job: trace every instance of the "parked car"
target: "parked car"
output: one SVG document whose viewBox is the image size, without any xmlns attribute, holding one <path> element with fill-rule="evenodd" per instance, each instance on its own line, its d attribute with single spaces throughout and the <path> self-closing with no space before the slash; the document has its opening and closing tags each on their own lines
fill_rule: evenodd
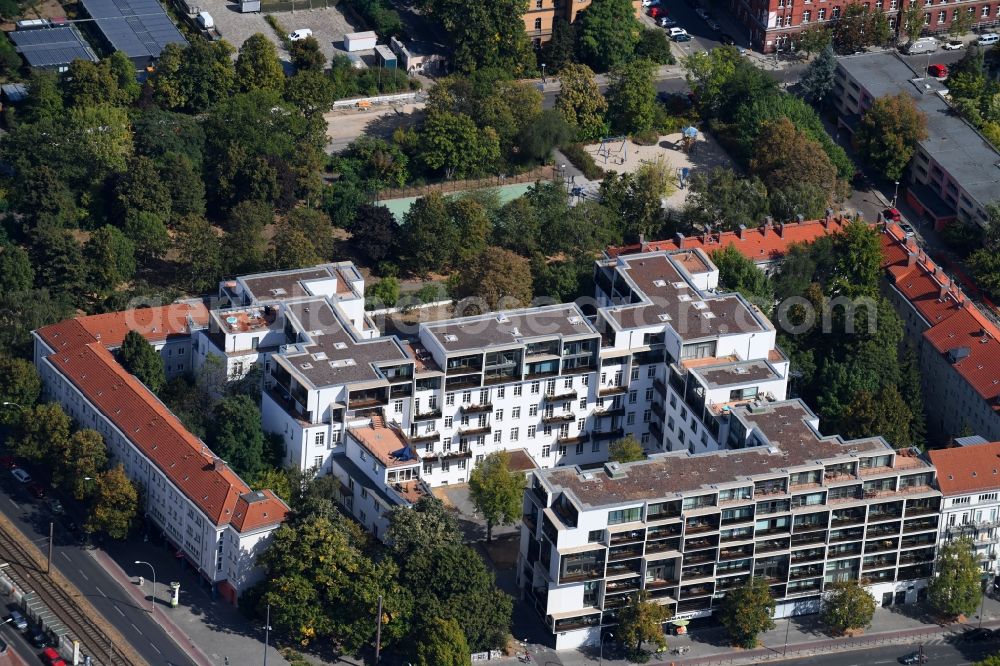
<svg viewBox="0 0 1000 666">
<path fill-rule="evenodd" d="M 927 655 L 919 651 L 900 657 L 899 662 L 905 665 L 925 664 L 928 660 Z"/>
<path fill-rule="evenodd" d="M 964 48 L 965 44 L 960 40 L 949 40 L 941 47 L 945 50 L 958 50 Z"/>
<path fill-rule="evenodd" d="M 660 20 L 659 25 L 665 28 L 669 28 L 677 26 L 677 21 L 672 18 L 668 17 L 662 17 Z"/>
<path fill-rule="evenodd" d="M 51 647 L 46 647 L 42 652 L 42 656 L 48 666 L 65 666 L 65 662 L 57 651 Z"/>
<path fill-rule="evenodd" d="M 648 7 L 660 4 L 660 0 L 642 0 L 642 6 L 644 7 Z"/>
<path fill-rule="evenodd" d="M 684 33 L 678 34 L 671 37 L 672 41 L 680 43 L 681 42 L 688 42 L 692 40 L 691 35 L 685 32 Z"/>
<path fill-rule="evenodd" d="M 930 64 L 927 68 L 928 75 L 937 78 L 946 78 L 948 75 L 948 70 L 947 66 L 940 64 Z"/>
<path fill-rule="evenodd" d="M 45 498 L 46 492 L 44 487 L 41 483 L 33 482 L 28 485 L 27 489 L 35 498 L 40 499 Z"/>
<path fill-rule="evenodd" d="M 882 213 L 883 217 L 887 220 L 895 222 L 899 222 L 902 220 L 902 216 L 899 210 L 895 208 L 886 208 Z"/>
<path fill-rule="evenodd" d="M 928 37 L 924 38 L 921 38 L 913 42 L 909 47 L 907 52 L 912 55 L 917 54 L 928 53 L 936 51 L 938 47 L 938 42 L 933 38 Z"/>
<path fill-rule="evenodd" d="M 18 466 L 14 457 L 12 456 L 2 456 L 0 459 L 0 467 L 11 470 L 15 469 Z"/>
<path fill-rule="evenodd" d="M 899 221 L 898 223 L 901 229 L 904 233 L 905 237 L 909 238 L 914 237 L 916 233 L 913 227 L 908 223 L 904 221 Z"/>
<path fill-rule="evenodd" d="M 647 13 L 650 17 L 655 19 L 666 15 L 666 10 L 659 6 L 652 6 L 647 9 Z"/>
<path fill-rule="evenodd" d="M 11 472 L 15 479 L 22 483 L 30 483 L 32 479 L 29 473 L 23 469 L 19 468 L 14 468 Z"/>
<path fill-rule="evenodd" d="M 680 35 L 688 35 L 687 31 L 683 28 L 679 27 L 671 27 L 668 32 L 668 36 L 672 39 Z"/>
<path fill-rule="evenodd" d="M 704 8 L 699 6 L 695 9 L 695 13 L 701 18 L 706 21 L 710 18 L 710 14 Z"/>
<path fill-rule="evenodd" d="M 708 29 L 714 32 L 722 32 L 722 27 L 719 22 L 711 18 L 704 22 L 708 25 Z"/>
<path fill-rule="evenodd" d="M 24 631 L 29 627 L 26 619 L 20 611 L 16 610 L 12 610 L 8 617 L 12 625 L 19 631 Z"/>
<path fill-rule="evenodd" d="M 1000 34 L 994 33 L 983 33 L 979 38 L 977 42 L 979 46 L 991 46 L 1000 43 Z"/>
<path fill-rule="evenodd" d="M 49 500 L 49 507 L 52 512 L 57 515 L 62 515 L 65 511 L 64 507 L 58 499 L 53 498 Z"/>
<path fill-rule="evenodd" d="M 298 29 L 288 34 L 288 40 L 292 42 L 303 40 L 314 35 L 311 29 L 305 28 L 307 29 Z"/>
<path fill-rule="evenodd" d="M 976 628 L 965 632 L 959 636 L 959 640 L 966 642 L 983 642 L 993 640 L 995 636 L 994 632 L 987 628 Z"/>
<path fill-rule="evenodd" d="M 719 42 L 724 45 L 735 45 L 735 40 L 730 34 L 724 33 L 719 36 Z"/>
<path fill-rule="evenodd" d="M 50 642 L 48 635 L 40 628 L 34 628 L 34 627 L 29 630 L 28 640 L 37 648 L 44 648 L 49 646 Z"/>
</svg>

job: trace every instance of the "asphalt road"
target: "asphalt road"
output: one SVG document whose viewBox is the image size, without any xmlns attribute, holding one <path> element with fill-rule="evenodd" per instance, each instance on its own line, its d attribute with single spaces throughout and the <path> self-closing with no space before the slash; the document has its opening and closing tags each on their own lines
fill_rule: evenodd
<svg viewBox="0 0 1000 666">
<path fill-rule="evenodd" d="M 790 660 L 788 663 L 798 666 L 889 666 L 900 663 L 900 658 L 913 653 L 917 650 L 917 645 L 897 645 L 893 646 L 871 648 L 860 651 L 833 653 Z M 997 643 L 977 644 L 965 644 L 956 642 L 930 645 L 924 645 L 924 652 L 928 657 L 927 666 L 967 666 L 998 651 L 1000 647 Z"/>
<path fill-rule="evenodd" d="M 45 553 L 50 519 L 55 522 L 55 543 L 53 553 L 53 566 L 77 587 L 108 623 L 112 624 L 149 664 L 159 666 L 196 666 L 161 628 L 143 608 L 138 607 L 119 585 L 82 547 L 78 546 L 60 518 L 52 516 L 46 503 L 30 496 L 23 485 L 17 483 L 7 470 L 0 470 L 0 511 Z"/>
<path fill-rule="evenodd" d="M 12 652 L 14 654 L 27 664 L 36 664 L 39 660 L 40 650 L 36 649 L 28 642 L 23 633 L 17 630 L 9 621 L 0 628 L 0 636 L 8 645 L 8 653 Z M 12 663 L 18 663 L 16 660 L 8 659 Z M 5 616 L 8 609 L 4 608 L 3 611 Z"/>
</svg>

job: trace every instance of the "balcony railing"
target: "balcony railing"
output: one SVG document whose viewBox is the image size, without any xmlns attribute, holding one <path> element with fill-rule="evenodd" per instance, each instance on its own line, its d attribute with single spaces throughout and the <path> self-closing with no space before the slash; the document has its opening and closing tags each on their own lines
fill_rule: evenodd
<svg viewBox="0 0 1000 666">
<path fill-rule="evenodd" d="M 623 547 L 617 549 L 613 548 L 609 551 L 608 558 L 609 561 L 619 561 L 637 558 L 642 556 L 643 550 L 642 546 L 640 545 L 636 547 Z"/>
<path fill-rule="evenodd" d="M 492 428 L 490 425 L 482 426 L 475 425 L 477 426 L 469 426 L 464 428 L 460 428 L 458 432 L 460 436 L 471 436 L 483 434 L 488 434 L 492 432 Z"/>
<path fill-rule="evenodd" d="M 442 414 L 441 409 L 436 409 L 426 412 L 421 413 L 417 413 L 413 416 L 415 421 L 430 420 L 441 418 Z"/>
<path fill-rule="evenodd" d="M 623 394 L 627 392 L 627 386 L 612 386 L 610 387 L 604 387 L 600 389 L 599 394 L 602 397 L 610 396 L 619 395 Z"/>
<path fill-rule="evenodd" d="M 493 409 L 492 403 L 485 403 L 481 404 L 468 404 L 462 405 L 462 409 L 463 413 L 471 414 L 487 412 L 491 412 Z"/>
<path fill-rule="evenodd" d="M 595 431 L 590 434 L 592 438 L 598 441 L 620 439 L 624 436 L 624 430 L 620 428 L 608 431 Z"/>
<path fill-rule="evenodd" d="M 666 387 L 662 380 L 658 379 L 654 379 L 653 386 L 654 390 L 660 393 L 661 397 L 666 397 Z"/>
<path fill-rule="evenodd" d="M 555 394 L 545 394 L 544 399 L 551 402 L 573 400 L 577 398 L 578 394 L 576 390 L 567 390 L 563 392 Z"/>
<path fill-rule="evenodd" d="M 556 441 L 559 444 L 569 445 L 574 444 L 584 443 L 590 440 L 590 436 L 589 433 L 581 433 L 577 435 L 561 435 L 557 436 Z"/>
<path fill-rule="evenodd" d="M 645 551 L 647 555 L 680 550 L 680 539 L 676 537 L 657 541 L 651 541 L 647 542 Z"/>
<path fill-rule="evenodd" d="M 576 415 L 570 412 L 571 413 L 551 414 L 543 415 L 542 422 L 546 424 L 566 423 L 570 423 L 576 420 Z"/>
<path fill-rule="evenodd" d="M 426 433 L 428 432 L 414 434 L 406 436 L 407 441 L 413 444 L 425 443 L 430 442 L 435 442 L 440 440 L 440 433 L 436 432 Z"/>
</svg>

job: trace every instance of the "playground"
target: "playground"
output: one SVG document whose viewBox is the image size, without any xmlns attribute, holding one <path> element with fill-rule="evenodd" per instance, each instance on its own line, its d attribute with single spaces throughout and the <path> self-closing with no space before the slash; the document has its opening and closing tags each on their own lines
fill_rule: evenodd
<svg viewBox="0 0 1000 666">
<path fill-rule="evenodd" d="M 656 145 L 641 146 L 624 137 L 608 138 L 601 142 L 585 146 L 585 150 L 593 157 L 597 165 L 607 171 L 615 171 L 619 173 L 633 173 L 641 164 L 663 157 L 677 174 L 677 190 L 666 199 L 666 207 L 675 209 L 683 206 L 689 189 L 680 186 L 683 174 L 691 175 L 698 172 L 711 170 L 716 167 L 736 168 L 728 155 L 712 137 L 699 131 L 694 135 L 689 131 L 686 136 L 683 132 L 660 136 Z"/>
</svg>

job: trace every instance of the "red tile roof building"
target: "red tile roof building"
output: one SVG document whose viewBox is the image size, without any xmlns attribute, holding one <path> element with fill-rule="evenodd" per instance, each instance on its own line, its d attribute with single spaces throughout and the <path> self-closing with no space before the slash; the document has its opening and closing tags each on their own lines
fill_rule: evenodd
<svg viewBox="0 0 1000 666">
<path fill-rule="evenodd" d="M 610 258 L 624 255 L 658 251 L 667 251 L 698 248 L 709 254 L 732 245 L 766 272 L 781 260 L 792 244 L 812 242 L 821 237 L 839 233 L 850 220 L 831 216 L 823 219 L 783 224 L 766 223 L 755 229 L 745 229 L 734 232 L 713 232 L 692 236 L 678 234 L 675 238 L 608 248 L 605 254 Z"/>
<path fill-rule="evenodd" d="M 290 509 L 270 491 L 255 492 L 183 425 L 155 395 L 118 363 L 108 348 L 119 346 L 129 330 L 137 330 L 153 344 L 180 343 L 169 347 L 170 352 L 186 348 L 190 359 L 190 333 L 208 323 L 208 309 L 198 302 L 71 319 L 35 331 L 35 361 L 44 383 L 47 398 L 58 401 L 78 425 L 101 432 L 115 461 L 122 463 L 128 476 L 144 488 L 147 514 L 186 558 L 229 599 L 234 601 L 239 591 L 254 580 L 252 557 L 263 545 L 262 540 L 285 519 Z"/>
<path fill-rule="evenodd" d="M 968 429 L 990 440 L 1000 440 L 1000 329 L 975 306 L 943 270 L 894 224 L 889 224 L 881 232 L 887 296 L 902 318 L 908 340 L 919 355 L 925 404 L 931 407 L 928 424 L 932 439 L 943 441 Z"/>
</svg>

